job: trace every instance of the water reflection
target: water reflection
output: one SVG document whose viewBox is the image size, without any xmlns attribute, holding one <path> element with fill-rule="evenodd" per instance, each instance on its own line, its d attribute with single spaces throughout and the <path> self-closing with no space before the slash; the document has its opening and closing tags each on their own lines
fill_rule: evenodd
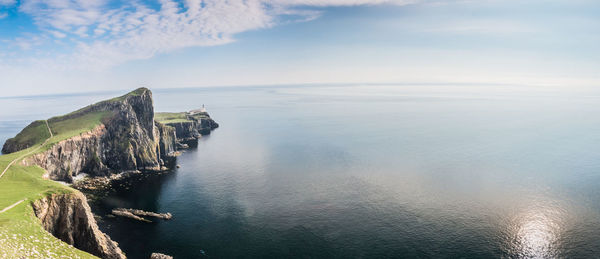
<svg viewBox="0 0 600 259">
<path fill-rule="evenodd" d="M 201 249 L 211 258 L 329 258 L 333 255 L 340 258 L 597 258 L 600 253 L 600 155 L 598 151 L 600 140 L 599 98 L 582 95 L 574 99 L 572 93 L 550 95 L 534 90 L 528 93 L 505 88 L 456 89 L 450 86 L 432 89 L 407 86 L 382 87 L 288 88 L 199 89 L 155 91 L 156 111 L 182 111 L 207 101 L 212 115 L 222 126 L 208 138 L 201 139 L 197 148 L 184 153 L 177 161 L 182 166 L 175 173 L 141 180 L 108 198 L 106 207 L 133 207 L 173 213 L 175 219 L 150 224 L 107 218 L 101 227 L 117 241 L 130 258 L 147 258 L 151 252 L 162 252 L 180 258 L 197 258 Z M 0 137 L 12 137 L 30 120 L 46 117 L 30 107 L 45 107 L 44 112 L 58 115 L 104 98 L 92 95 L 81 99 L 64 97 L 60 102 L 70 105 L 56 106 L 57 100 L 34 99 L 30 101 L 0 102 L 0 107 L 20 106 L 16 112 L 0 116 L 0 120 L 28 120 L 11 125 L 1 121 Z M 110 212 L 94 209 L 101 216 Z"/>
<path fill-rule="evenodd" d="M 559 256 L 560 236 L 565 230 L 565 212 L 558 206 L 534 206 L 527 209 L 515 217 L 512 227 L 513 233 L 513 239 L 511 243 L 511 254 L 520 258 L 553 258 Z"/>
</svg>

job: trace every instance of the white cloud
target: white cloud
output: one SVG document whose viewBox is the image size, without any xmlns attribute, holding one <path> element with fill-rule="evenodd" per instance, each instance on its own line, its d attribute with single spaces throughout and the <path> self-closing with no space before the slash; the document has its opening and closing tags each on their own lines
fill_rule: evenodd
<svg viewBox="0 0 600 259">
<path fill-rule="evenodd" d="M 272 4 L 292 6 L 297 6 L 301 5 L 310 6 L 322 6 L 320 7 L 329 6 L 342 6 L 365 5 L 390 4 L 396 4 L 403 5 L 408 4 L 415 3 L 419 0 L 272 0 L 268 1 L 264 1 Z"/>
<path fill-rule="evenodd" d="M 51 35 L 57 38 L 65 38 L 66 36 L 66 34 L 58 31 L 56 31 L 50 30 L 52 31 L 48 31 Z"/>
<path fill-rule="evenodd" d="M 9 15 L 6 13 L 0 13 L 0 19 L 3 19 L 7 17 Z"/>
<path fill-rule="evenodd" d="M 16 0 L 0 0 L 0 6 L 12 6 L 16 4 Z"/>
<path fill-rule="evenodd" d="M 318 10 L 308 10 L 302 7 L 342 6 L 374 4 L 409 4 L 415 0 L 233 0 L 184 0 L 183 4 L 170 0 L 160 0 L 160 9 L 155 9 L 135 1 L 116 7 L 109 5 L 110 0 L 23 0 L 19 7 L 20 11 L 30 15 L 41 29 L 55 38 L 72 41 L 76 45 L 72 53 L 60 61 L 63 66 L 93 69 L 101 69 L 132 60 L 146 59 L 158 54 L 186 47 L 219 45 L 232 42 L 236 33 L 270 27 L 282 22 L 281 16 L 294 16 L 293 22 L 303 22 L 318 18 L 322 12 Z M 29 49 L 31 45 L 19 44 Z"/>
</svg>

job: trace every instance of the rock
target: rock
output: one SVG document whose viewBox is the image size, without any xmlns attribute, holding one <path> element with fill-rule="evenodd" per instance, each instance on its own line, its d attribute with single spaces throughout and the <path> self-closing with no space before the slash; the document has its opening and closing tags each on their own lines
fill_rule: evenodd
<svg viewBox="0 0 600 259">
<path fill-rule="evenodd" d="M 77 248 L 85 251 L 102 258 L 117 259 L 126 258 L 116 242 L 112 241 L 108 236 L 99 230 L 90 208 L 84 195 L 77 191 L 72 193 L 64 194 L 53 194 L 36 201 L 32 205 L 36 217 L 39 218 L 44 229 L 63 241 Z"/>
<path fill-rule="evenodd" d="M 147 222 L 153 222 L 142 217 L 136 215 L 126 210 L 122 209 L 113 209 L 112 212 L 112 214 L 116 216 L 120 216 L 129 218 L 140 221 Z"/>
<path fill-rule="evenodd" d="M 172 218 L 172 214 L 170 213 L 158 213 L 145 211 L 137 209 L 116 208 L 118 209 L 113 209 L 112 212 L 115 215 L 122 216 L 132 218 L 138 220 L 150 222 L 150 221 L 140 217 L 145 216 L 153 217 L 161 219 L 168 220 Z"/>
<path fill-rule="evenodd" d="M 72 182 L 73 177 L 81 173 L 87 173 L 91 179 L 75 184 L 84 189 L 95 190 L 105 188 L 110 185 L 111 180 L 116 180 L 138 173 L 142 170 L 158 171 L 171 168 L 175 165 L 175 157 L 181 154 L 176 148 L 190 146 L 180 140 L 193 139 L 197 146 L 197 138 L 219 126 L 207 113 L 191 115 L 189 123 L 164 125 L 155 121 L 152 94 L 149 89 L 140 88 L 126 95 L 97 103 L 60 117 L 55 117 L 48 120 L 50 125 L 56 123 L 79 118 L 90 113 L 99 112 L 103 113 L 101 124 L 89 131 L 54 144 L 43 152 L 27 157 L 21 161 L 21 165 L 38 165 L 46 170 L 45 178 L 62 181 Z M 86 199 L 78 190 L 65 194 L 51 194 L 32 203 L 35 214 L 47 231 L 68 244 L 102 258 L 126 258 L 116 243 L 99 230 Z M 39 133 L 39 126 L 45 126 L 45 121 L 37 121 L 32 123 L 14 138 L 7 140 L 1 151 L 5 153 L 12 153 L 29 147 L 50 136 L 35 136 L 40 138 L 31 140 L 25 137 L 31 132 Z M 173 216 L 169 213 L 162 214 L 129 209 L 113 211 L 114 215 L 125 216 L 139 220 L 146 221 L 142 216 L 148 216 L 169 219 Z M 158 253 L 156 258 L 173 258 Z"/>
<path fill-rule="evenodd" d="M 23 165 L 38 165 L 47 170 L 49 179 L 71 182 L 73 177 L 82 171 L 94 176 L 106 176 L 123 171 L 134 170 L 143 170 L 160 171 L 162 166 L 171 167 L 174 163 L 177 144 L 175 129 L 154 121 L 154 113 L 152 95 L 150 90 L 141 88 L 128 95 L 95 104 L 65 116 L 49 119 L 50 123 L 81 116 L 89 112 L 104 111 L 109 111 L 112 115 L 101 124 L 89 132 L 62 141 L 54 145 L 47 151 L 34 155 L 23 160 Z"/>
<path fill-rule="evenodd" d="M 169 123 L 165 124 L 167 125 L 174 128 L 175 130 L 176 135 L 179 141 L 192 140 L 196 139 L 201 136 L 201 135 L 198 130 L 199 127 L 197 122 L 195 121 L 187 121 L 185 122 L 181 122 Z"/>
<path fill-rule="evenodd" d="M 150 259 L 174 259 L 172 258 L 174 257 L 170 256 L 160 253 L 152 253 L 150 257 Z"/>
<path fill-rule="evenodd" d="M 178 148 L 181 149 L 186 149 L 193 145 L 195 146 L 192 141 L 195 141 L 203 135 L 208 135 L 213 130 L 219 127 L 219 124 L 214 121 L 205 111 L 200 113 L 195 113 L 192 115 L 186 115 L 189 121 L 181 122 L 177 122 L 167 123 L 166 125 L 174 128 L 179 143 Z"/>
</svg>

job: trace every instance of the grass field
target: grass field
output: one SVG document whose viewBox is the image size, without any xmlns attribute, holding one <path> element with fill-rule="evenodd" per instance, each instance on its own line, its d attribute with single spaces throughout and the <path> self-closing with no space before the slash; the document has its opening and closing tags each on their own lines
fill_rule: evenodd
<svg viewBox="0 0 600 259">
<path fill-rule="evenodd" d="M 176 113 L 168 112 L 162 112 L 158 113 L 155 113 L 155 120 L 159 122 L 164 124 L 171 123 L 186 122 L 190 121 L 187 117 L 185 112 Z"/>
</svg>

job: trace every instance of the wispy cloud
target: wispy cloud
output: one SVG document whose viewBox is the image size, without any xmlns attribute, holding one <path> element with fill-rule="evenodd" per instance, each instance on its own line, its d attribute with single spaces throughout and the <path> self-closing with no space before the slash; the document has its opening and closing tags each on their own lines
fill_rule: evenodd
<svg viewBox="0 0 600 259">
<path fill-rule="evenodd" d="M 16 0 L 0 0 L 0 6 L 12 6 L 16 4 Z"/>
<path fill-rule="evenodd" d="M 293 16 L 292 22 L 305 22 L 318 18 L 322 11 L 304 7 L 317 7 L 384 4 L 410 4 L 415 0 L 225 0 L 185 0 L 181 2 L 170 0 L 159 0 L 160 8 L 155 8 L 136 1 L 115 7 L 109 0 L 22 0 L 17 10 L 31 16 L 37 26 L 51 38 L 67 41 L 74 45 L 72 52 L 61 58 L 59 66 L 84 68 L 93 70 L 106 68 L 132 60 L 147 59 L 161 53 L 167 53 L 180 48 L 226 44 L 235 41 L 234 36 L 241 32 L 271 27 L 291 20 L 283 18 Z M 15 38 L 19 46 L 30 49 L 32 44 L 25 44 L 26 40 Z M 14 4 L 14 1 L 0 0 L 0 3 Z"/>
</svg>

